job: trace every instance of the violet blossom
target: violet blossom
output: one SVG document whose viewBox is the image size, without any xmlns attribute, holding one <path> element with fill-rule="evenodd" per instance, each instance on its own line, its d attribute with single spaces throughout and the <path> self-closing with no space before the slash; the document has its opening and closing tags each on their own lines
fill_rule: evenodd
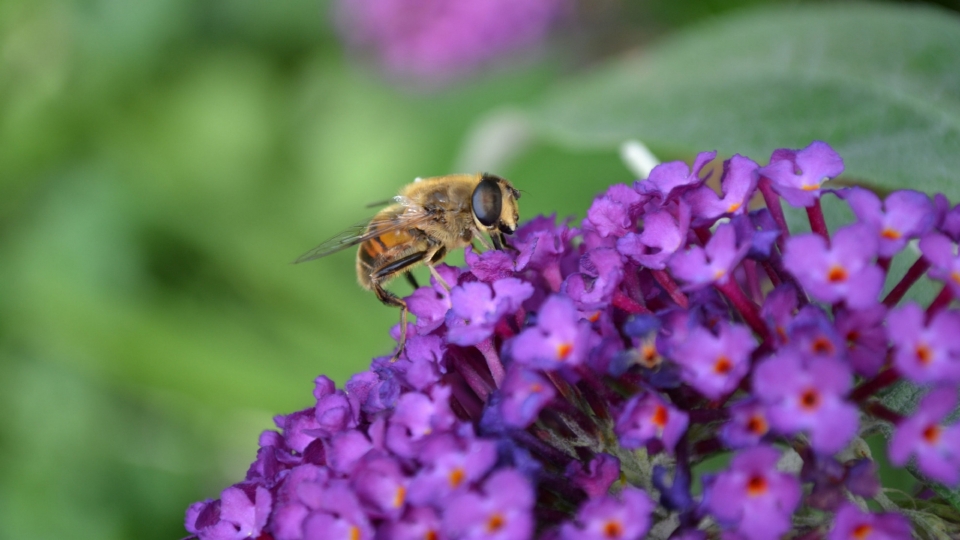
<svg viewBox="0 0 960 540">
<path fill-rule="evenodd" d="M 960 376 L 959 270 L 960 207 L 949 208 L 944 197 L 897 191 L 881 198 L 860 189 L 832 193 L 821 184 L 843 172 L 843 160 L 824 142 L 815 142 L 805 149 L 775 151 L 766 167 L 739 155 L 725 161 L 718 194 L 706 185 L 702 170 L 716 153 L 700 153 L 692 166 L 677 161 L 655 167 L 647 180 L 611 187 L 597 197 L 580 229 L 542 215 L 519 227 L 504 251 L 466 252 L 464 268 L 437 267 L 449 288 L 435 280 L 406 297 L 413 316 L 404 348 L 378 358 L 339 388 L 328 377 L 317 377 L 311 407 L 275 418 L 276 430 L 266 431 L 245 478 L 186 510 L 185 530 L 199 540 L 254 538 L 259 540 L 529 538 L 779 539 L 789 531 L 794 537 L 852 540 L 909 538 L 911 528 L 960 537 L 942 489 L 960 485 L 960 425 L 954 420 Z M 914 472 L 925 489 L 916 497 L 886 498 L 863 436 L 890 431 L 889 460 Z M 821 196 L 843 196 L 855 211 L 855 220 L 830 232 L 820 209 Z M 805 207 L 813 233 L 786 231 L 780 203 Z M 942 288 L 927 306 L 905 298 L 914 283 L 926 275 Z M 925 396 L 916 406 L 886 399 L 893 386 L 909 394 L 926 385 Z M 902 277 L 888 275 L 891 258 L 912 257 L 914 266 Z M 729 464 L 707 473 L 699 465 L 732 454 Z M 883 512 L 867 511 L 848 502 L 876 499 Z M 906 251 L 909 239 L 920 239 L 920 255 Z"/>
</svg>

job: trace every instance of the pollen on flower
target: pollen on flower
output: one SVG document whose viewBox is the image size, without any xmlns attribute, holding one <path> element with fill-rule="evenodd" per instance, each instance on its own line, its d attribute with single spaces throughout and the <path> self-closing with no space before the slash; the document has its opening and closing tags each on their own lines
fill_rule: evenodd
<svg viewBox="0 0 960 540">
<path fill-rule="evenodd" d="M 349 539 L 352 540 L 360 540 L 361 536 L 361 533 L 360 528 L 354 525 L 350 527 L 349 534 Z"/>
<path fill-rule="evenodd" d="M 660 428 L 664 428 L 667 424 L 669 415 L 667 408 L 662 405 L 657 405 L 655 408 L 654 413 L 651 417 L 652 423 Z"/>
<path fill-rule="evenodd" d="M 742 204 L 739 202 L 733 202 L 727 209 L 727 213 L 731 213 L 735 212 L 741 208 Z"/>
<path fill-rule="evenodd" d="M 846 281 L 848 277 L 848 273 L 844 267 L 837 265 L 833 265 L 829 270 L 827 276 L 827 280 L 832 283 L 837 283 Z"/>
<path fill-rule="evenodd" d="M 502 514 L 498 512 L 491 515 L 487 522 L 486 528 L 488 533 L 493 533 L 497 532 L 504 527 L 506 521 Z"/>
<path fill-rule="evenodd" d="M 758 414 L 750 417 L 746 425 L 748 431 L 753 434 L 760 436 L 765 435 L 769 429 L 769 427 L 764 417 Z"/>
<path fill-rule="evenodd" d="M 460 467 L 455 468 L 449 473 L 448 478 L 451 487 L 456 488 L 462 483 L 466 476 L 464 469 Z"/>
<path fill-rule="evenodd" d="M 641 348 L 641 359 L 644 366 L 650 368 L 656 367 L 660 358 L 656 348 L 655 344 L 652 340 L 644 343 Z"/>
<path fill-rule="evenodd" d="M 733 366 L 732 361 L 728 357 L 724 356 L 720 356 L 716 361 L 714 365 L 714 371 L 719 374 L 724 374 L 729 373 Z"/>
<path fill-rule="evenodd" d="M 954 271 L 950 273 L 950 279 L 955 283 L 960 284 L 960 271 Z"/>
<path fill-rule="evenodd" d="M 869 524 L 861 524 L 856 526 L 851 533 L 853 540 L 865 540 L 870 537 L 870 533 L 873 531 L 873 527 Z"/>
<path fill-rule="evenodd" d="M 915 350 L 915 354 L 917 359 L 920 364 L 925 365 L 929 364 L 932 359 L 933 355 L 931 348 L 925 343 L 921 343 L 916 346 Z"/>
<path fill-rule="evenodd" d="M 804 191 L 814 191 L 819 190 L 821 186 L 820 182 L 815 184 L 810 184 L 802 185 L 801 188 Z"/>
<path fill-rule="evenodd" d="M 620 538 L 624 535 L 624 528 L 621 522 L 617 520 L 608 520 L 603 528 L 605 538 L 615 539 Z"/>
<path fill-rule="evenodd" d="M 573 345 L 569 342 L 565 342 L 560 344 L 556 348 L 556 354 L 558 359 L 562 361 L 568 358 L 573 349 Z"/>
<path fill-rule="evenodd" d="M 400 508 L 403 504 L 405 500 L 406 496 L 406 488 L 403 486 L 399 486 L 396 491 L 394 496 L 393 503 L 392 502 L 394 508 Z"/>
<path fill-rule="evenodd" d="M 806 409 L 816 409 L 820 403 L 820 393 L 815 389 L 811 388 L 803 392 L 800 399 L 801 406 Z"/>
<path fill-rule="evenodd" d="M 830 340 L 824 337 L 818 337 L 812 345 L 812 348 L 815 353 L 822 355 L 829 355 L 833 354 L 834 350 L 834 346 Z"/>
<path fill-rule="evenodd" d="M 881 236 L 886 239 L 893 240 L 897 240 L 902 237 L 902 233 L 890 227 L 885 227 L 881 232 Z"/>
<path fill-rule="evenodd" d="M 768 488 L 768 483 L 765 477 L 761 475 L 754 475 L 747 481 L 747 493 L 752 497 L 760 496 L 766 493 Z"/>
<path fill-rule="evenodd" d="M 941 429 L 939 425 L 932 425 L 925 428 L 922 433 L 923 439 L 930 444 L 935 444 L 939 441 L 941 433 Z"/>
</svg>

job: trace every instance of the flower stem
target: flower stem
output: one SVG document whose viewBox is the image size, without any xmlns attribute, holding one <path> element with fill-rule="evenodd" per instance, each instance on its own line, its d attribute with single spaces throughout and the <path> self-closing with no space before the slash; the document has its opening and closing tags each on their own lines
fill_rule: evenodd
<svg viewBox="0 0 960 540">
<path fill-rule="evenodd" d="M 780 229 L 780 234 L 777 239 L 777 244 L 781 252 L 784 250 L 785 240 L 789 230 L 787 226 L 779 196 L 773 189 L 771 180 L 765 177 L 761 177 L 758 183 L 758 187 L 764 199 L 764 201 L 774 220 Z"/>
<path fill-rule="evenodd" d="M 909 289 L 926 271 L 930 267 L 930 263 L 923 257 L 920 257 L 907 271 L 898 284 L 894 287 L 883 301 L 883 303 L 887 308 L 892 307 L 898 303 Z"/>
<path fill-rule="evenodd" d="M 899 373 L 894 369 L 887 369 L 874 377 L 862 383 L 853 390 L 849 396 L 851 401 L 856 402 L 860 402 L 873 395 L 878 391 L 898 381 L 900 377 Z"/>
<path fill-rule="evenodd" d="M 677 303 L 682 308 L 686 309 L 689 304 L 688 300 L 685 294 L 681 291 L 679 286 L 667 272 L 663 270 L 651 270 L 651 272 L 656 281 L 663 287 L 673 301 Z"/>
<path fill-rule="evenodd" d="M 760 316 L 758 306 L 751 301 L 743 292 L 734 279 L 728 279 L 723 283 L 714 283 L 714 285 L 734 306 L 749 326 L 766 341 L 769 336 L 769 331 Z"/>
<path fill-rule="evenodd" d="M 806 210 L 812 231 L 825 239 L 829 247 L 830 243 L 830 239 L 819 198 L 817 199 L 812 206 L 806 208 Z"/>
<path fill-rule="evenodd" d="M 950 286 L 945 284 L 938 295 L 934 299 L 928 307 L 926 313 L 927 320 L 931 319 L 938 312 L 949 305 L 953 298 L 953 294 Z"/>
<path fill-rule="evenodd" d="M 502 387 L 505 376 L 505 370 L 493 341 L 493 337 L 489 337 L 476 345 L 477 349 L 482 353 L 490 370 L 495 386 L 498 388 Z"/>
</svg>

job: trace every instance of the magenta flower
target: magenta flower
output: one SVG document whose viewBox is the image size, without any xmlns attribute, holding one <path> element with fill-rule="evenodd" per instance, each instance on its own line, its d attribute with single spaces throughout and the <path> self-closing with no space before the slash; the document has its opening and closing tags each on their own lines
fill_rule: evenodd
<svg viewBox="0 0 960 540">
<path fill-rule="evenodd" d="M 915 413 L 900 423 L 890 442 L 889 455 L 892 463 L 903 466 L 911 456 L 916 456 L 918 466 L 923 473 L 943 483 L 954 486 L 960 483 L 960 423 L 945 427 L 940 424 L 949 413 L 953 411 L 957 404 L 957 393 L 955 388 L 943 387 L 932 391 L 922 399 Z"/>
<path fill-rule="evenodd" d="M 903 249 L 908 240 L 920 237 L 933 227 L 935 219 L 933 203 L 927 195 L 915 191 L 905 190 L 893 192 L 882 203 L 876 194 L 863 188 L 851 188 L 841 195 L 846 199 L 857 218 L 872 229 L 879 242 L 879 253 L 881 257 L 889 257 Z"/>
<path fill-rule="evenodd" d="M 727 470 L 705 480 L 704 506 L 727 529 L 733 530 L 748 540 L 777 539 L 791 528 L 791 516 L 799 504 L 801 496 L 800 484 L 795 476 L 777 471 L 776 466 L 779 455 L 775 449 L 765 446 L 757 446 L 740 452 L 732 460 Z"/>
<path fill-rule="evenodd" d="M 722 191 L 722 197 L 717 195 L 709 186 L 702 186 L 686 194 L 683 199 L 691 206 L 694 215 L 699 216 L 695 226 L 712 225 L 719 217 L 746 214 L 749 203 L 749 198 L 756 192 L 759 165 L 747 158 L 737 154 L 724 162 L 723 174 L 720 183 Z"/>
<path fill-rule="evenodd" d="M 921 308 L 917 304 L 911 303 L 891 311 L 888 317 L 887 333 L 895 349 L 894 363 L 901 374 L 919 384 L 937 383 L 944 381 L 955 382 L 960 381 L 960 342 L 956 339 L 960 332 L 960 312 L 944 311 L 937 313 L 928 323 Z"/>
<path fill-rule="evenodd" d="M 636 395 L 627 403 L 624 409 L 617 418 L 614 430 L 620 441 L 621 446 L 628 449 L 634 449 L 642 447 L 652 441 L 659 441 L 668 449 L 673 449 L 687 428 L 689 421 L 688 414 L 662 401 L 656 394 Z"/>
<path fill-rule="evenodd" d="M 682 377 L 685 382 L 710 399 L 718 399 L 734 390 L 749 370 L 749 355 L 757 347 L 752 334 L 746 326 L 721 323 L 715 334 L 702 327 L 697 327 L 690 331 L 686 339 L 672 348 L 670 355 L 682 368 Z"/>
<path fill-rule="evenodd" d="M 759 175 L 771 179 L 773 189 L 789 203 L 794 206 L 807 207 L 812 206 L 819 197 L 823 183 L 841 174 L 844 169 L 843 159 L 828 145 L 821 141 L 815 141 L 802 150 L 778 150 L 774 152 L 768 165 L 759 169 Z"/>
<path fill-rule="evenodd" d="M 790 349 L 784 349 L 781 353 L 762 362 L 754 372 L 753 383 L 754 392 L 767 407 L 767 413 L 773 428 L 782 433 L 790 434 L 802 431 L 809 433 L 812 447 L 822 453 L 831 454 L 844 448 L 855 434 L 858 424 L 857 408 L 843 399 L 852 386 L 852 378 L 849 368 L 841 362 L 823 358 L 811 358 L 804 362 L 799 354 Z"/>
<path fill-rule="evenodd" d="M 578 312 L 570 300 L 562 296 L 551 296 L 543 305 L 538 313 L 536 326 L 527 329 L 517 337 L 513 344 L 513 355 L 517 362 L 535 368 L 552 370 L 581 363 L 586 359 L 593 342 L 588 323 L 580 320 Z"/>
<path fill-rule="evenodd" d="M 534 503 L 534 492 L 528 480 L 521 473 L 508 469 L 495 472 L 483 485 L 480 492 L 468 492 L 454 497 L 446 502 L 448 506 L 443 523 L 443 529 L 451 538 L 507 540 L 529 538 L 533 531 L 533 520 L 530 512 Z"/>
<path fill-rule="evenodd" d="M 704 248 L 693 246 L 684 251 L 675 253 L 668 261 L 669 268 L 674 275 L 682 281 L 687 283 L 687 288 L 693 290 L 715 283 L 725 283 L 730 277 L 732 271 L 743 259 L 749 250 L 750 244 L 737 241 L 735 229 L 732 224 L 724 224 L 719 226 L 714 234 Z"/>
<path fill-rule="evenodd" d="M 337 2 L 336 11 L 341 33 L 348 44 L 371 53 L 388 73 L 413 78 L 428 78 L 435 82 L 442 82 L 462 76 L 492 61 L 540 42 L 563 13 L 566 3 L 561 0 L 497 0 L 481 3 L 432 0 L 414 6 L 403 0 L 351 0 Z"/>
<path fill-rule="evenodd" d="M 854 222 L 830 231 L 817 201 L 823 179 L 842 172 L 842 161 L 822 142 L 800 151 L 779 150 L 764 169 L 740 155 L 726 161 L 718 195 L 705 185 L 701 170 L 716 154 L 700 153 L 692 167 L 678 162 L 662 164 L 637 184 L 612 186 L 594 201 L 580 230 L 552 217 L 536 217 L 509 236 L 507 250 L 466 251 L 464 268 L 437 267 L 450 291 L 435 280 L 405 298 L 414 317 L 402 350 L 388 351 L 339 388 L 325 375 L 315 378 L 312 399 L 303 409 L 274 418 L 277 429 L 264 432 L 247 475 L 212 499 L 196 503 L 186 511 L 185 528 L 197 540 L 255 538 L 259 540 L 481 538 L 561 540 L 565 538 L 778 539 L 784 536 L 837 539 L 904 538 L 910 527 L 960 538 L 960 524 L 950 519 L 951 503 L 935 483 L 960 484 L 960 426 L 953 418 L 960 386 L 960 313 L 952 305 L 960 290 L 956 241 L 960 238 L 960 207 L 951 208 L 944 197 L 896 191 L 881 199 L 857 188 L 844 193 L 855 212 Z M 904 515 L 864 513 L 844 501 L 879 497 L 882 486 L 876 463 L 859 451 L 861 438 L 890 430 L 889 457 L 895 465 L 917 464 L 920 497 L 905 494 L 879 501 L 905 509 Z M 902 301 L 915 282 L 927 276 L 945 283 L 928 306 Z M 805 206 L 813 235 L 786 230 L 782 203 Z M 918 394 L 917 385 L 934 386 L 909 416 L 910 404 L 890 399 Z M 733 451 L 733 460 L 721 473 L 705 474 L 700 464 L 718 461 Z M 891 270 L 891 260 L 912 264 L 902 278 Z M 906 240 L 920 238 L 921 256 L 906 250 Z M 747 211 L 759 193 L 768 207 Z"/>
<path fill-rule="evenodd" d="M 837 513 L 834 525 L 826 540 L 910 540 L 912 536 L 910 524 L 904 516 L 893 513 L 876 513 L 864 512 L 851 503 L 846 502 Z"/>
<path fill-rule="evenodd" d="M 859 309 L 868 307 L 875 303 L 883 285 L 884 273 L 871 261 L 878 253 L 877 239 L 866 225 L 854 224 L 839 229 L 834 235 L 829 247 L 821 236 L 812 233 L 792 237 L 787 241 L 784 263 L 787 269 L 815 299 L 830 303 L 845 301 L 849 307 Z"/>
<path fill-rule="evenodd" d="M 654 507 L 653 503 L 644 491 L 629 487 L 620 494 L 620 499 L 608 496 L 592 499 L 582 506 L 575 519 L 575 523 L 564 524 L 559 536 L 565 540 L 638 540 L 645 537 L 650 525 L 650 515 Z"/>
</svg>

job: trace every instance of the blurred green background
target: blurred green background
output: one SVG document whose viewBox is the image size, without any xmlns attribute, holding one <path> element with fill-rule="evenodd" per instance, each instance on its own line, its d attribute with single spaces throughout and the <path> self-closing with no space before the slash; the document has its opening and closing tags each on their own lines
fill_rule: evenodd
<svg viewBox="0 0 960 540">
<path fill-rule="evenodd" d="M 560 84 L 623 50 L 646 45 L 725 11 L 778 1 L 585 2 L 536 55 L 500 66 L 447 87 L 416 91 L 390 82 L 341 45 L 325 3 L 314 0 L 75 0 L 0 0 L 0 406 L 0 538 L 178 538 L 185 508 L 241 479 L 256 452 L 258 432 L 272 427 L 271 416 L 308 406 L 313 377 L 324 372 L 340 383 L 390 348 L 388 333 L 398 314 L 355 285 L 352 251 L 304 265 L 289 262 L 335 232 L 368 216 L 365 204 L 386 198 L 415 177 L 450 173 L 467 164 L 501 173 L 525 191 L 521 209 L 525 218 L 540 213 L 582 216 L 592 196 L 607 185 L 632 179 L 611 147 L 574 151 L 534 136 L 512 160 L 484 159 L 517 108 L 531 107 Z M 665 158 L 687 158 L 699 149 L 664 145 Z M 407 295 L 409 286 L 398 282 L 393 289 Z"/>
</svg>

